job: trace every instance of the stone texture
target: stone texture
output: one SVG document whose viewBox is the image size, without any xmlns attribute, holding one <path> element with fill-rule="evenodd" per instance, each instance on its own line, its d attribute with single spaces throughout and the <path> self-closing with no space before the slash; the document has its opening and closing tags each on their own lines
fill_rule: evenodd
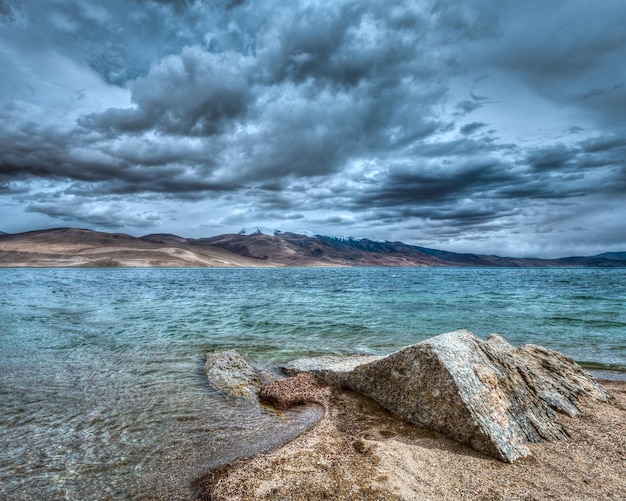
<svg viewBox="0 0 626 501">
<path fill-rule="evenodd" d="M 281 410 L 287 410 L 299 405 L 314 403 L 326 408 L 325 399 L 326 391 L 320 385 L 317 378 L 314 374 L 307 372 L 302 372 L 292 377 L 275 381 L 263 386 L 258 395 L 259 401 L 264 404 L 269 405 Z"/>
<path fill-rule="evenodd" d="M 235 350 L 226 350 L 224 351 L 218 351 L 206 354 L 205 370 L 209 382 L 215 389 L 232 398 L 247 401 L 251 403 L 257 403 L 257 394 L 263 384 L 259 376 L 252 366 Z"/>
<path fill-rule="evenodd" d="M 441 432 L 480 451 L 508 462 L 531 454 L 525 443 L 568 438 L 568 431 L 558 422 L 556 410 L 572 416 L 578 414 L 578 400 L 589 398 L 607 402 L 612 398 L 597 382 L 571 359 L 555 351 L 532 345 L 516 348 L 496 334 L 483 341 L 469 331 L 461 330 L 437 336 L 377 360 L 345 370 L 337 370 L 336 361 L 317 366 L 315 371 L 326 383 L 357 391 L 373 399 L 395 414 L 412 423 Z"/>
<path fill-rule="evenodd" d="M 313 357 L 309 358 L 305 357 L 293 360 L 280 367 L 281 371 L 287 375 L 292 376 L 302 372 L 307 372 L 320 375 L 322 371 L 329 373 L 351 372 L 355 367 L 375 361 L 380 360 L 383 356 L 370 356 L 364 355 L 362 356 L 327 356 Z"/>
</svg>

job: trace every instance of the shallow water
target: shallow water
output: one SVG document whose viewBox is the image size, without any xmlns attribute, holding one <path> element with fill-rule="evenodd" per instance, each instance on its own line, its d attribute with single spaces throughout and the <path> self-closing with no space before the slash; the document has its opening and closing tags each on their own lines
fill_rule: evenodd
<svg viewBox="0 0 626 501">
<path fill-rule="evenodd" d="M 579 361 L 599 363 L 599 369 L 626 369 L 626 270 L 622 269 L 356 269 L 80 269 L 0 270 L 0 369 L 2 373 L 0 400 L 0 499 L 92 499 L 147 498 L 157 491 L 170 498 L 187 494 L 190 480 L 202 470 L 256 450 L 271 447 L 275 442 L 295 433 L 314 418 L 310 414 L 279 416 L 266 410 L 232 405 L 208 386 L 203 371 L 203 353 L 222 348 L 236 348 L 257 364 L 269 366 L 299 356 L 325 354 L 384 354 L 446 331 L 466 327 L 482 337 L 497 331 L 514 344 L 535 343 L 562 351 Z M 603 372 L 612 378 L 620 372 Z"/>
</svg>

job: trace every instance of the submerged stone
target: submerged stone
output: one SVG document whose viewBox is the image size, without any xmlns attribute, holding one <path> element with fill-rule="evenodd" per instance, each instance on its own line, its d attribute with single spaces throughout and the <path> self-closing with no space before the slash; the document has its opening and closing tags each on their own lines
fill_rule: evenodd
<svg viewBox="0 0 626 501">
<path fill-rule="evenodd" d="M 218 351 L 206 354 L 205 370 L 209 383 L 217 390 L 230 397 L 255 403 L 257 402 L 257 395 L 262 385 L 261 379 L 253 367 L 236 350 L 232 350 Z"/>
</svg>

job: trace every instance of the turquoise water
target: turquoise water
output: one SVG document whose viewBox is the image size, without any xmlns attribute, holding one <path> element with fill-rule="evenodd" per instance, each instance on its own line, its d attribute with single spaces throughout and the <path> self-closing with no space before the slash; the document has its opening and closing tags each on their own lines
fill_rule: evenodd
<svg viewBox="0 0 626 501">
<path fill-rule="evenodd" d="M 257 364 L 269 367 L 298 356 L 325 354 L 383 354 L 441 333 L 465 327 L 483 337 L 496 331 L 514 344 L 535 343 L 562 351 L 575 359 L 608 368 L 626 370 L 626 269 L 509 269 L 360 268 L 354 269 L 48 269 L 0 270 L 0 373 L 0 499 L 147 499 L 157 492 L 169 499 L 189 495 L 189 481 L 202 470 L 238 456 L 273 446 L 273 437 L 286 437 L 310 418 L 296 414 L 282 417 L 265 410 L 234 407 L 208 387 L 203 371 L 204 352 L 233 347 Z"/>
</svg>

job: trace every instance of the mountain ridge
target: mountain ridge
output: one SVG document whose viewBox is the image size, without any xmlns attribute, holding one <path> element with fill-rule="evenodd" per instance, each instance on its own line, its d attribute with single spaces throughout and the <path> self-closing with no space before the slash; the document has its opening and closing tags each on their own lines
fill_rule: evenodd
<svg viewBox="0 0 626 501">
<path fill-rule="evenodd" d="M 505 257 L 470 253 L 458 253 L 406 244 L 399 241 L 375 241 L 362 238 L 316 235 L 306 232 L 295 233 L 257 227 L 258 231 L 242 231 L 236 234 L 225 234 L 203 238 L 187 238 L 172 234 L 150 234 L 137 237 L 122 233 L 100 232 L 82 228 L 54 228 L 14 234 L 0 233 L 0 267 L 283 267 L 288 266 L 343 267 L 366 266 L 391 267 L 425 266 L 436 267 L 626 267 L 626 252 L 607 252 L 593 256 L 572 256 L 554 259 Z"/>
</svg>

